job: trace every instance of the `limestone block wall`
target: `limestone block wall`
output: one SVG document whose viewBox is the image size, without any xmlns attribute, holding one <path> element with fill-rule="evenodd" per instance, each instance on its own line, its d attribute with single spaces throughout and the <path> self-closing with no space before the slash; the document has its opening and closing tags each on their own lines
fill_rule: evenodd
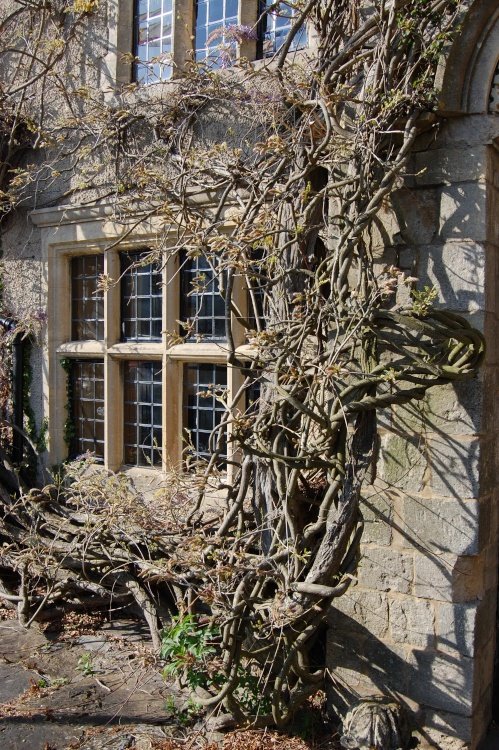
<svg viewBox="0 0 499 750">
<path fill-rule="evenodd" d="M 470 321 L 485 332 L 488 344 L 486 363 L 477 380 L 432 389 L 421 403 L 396 407 L 379 421 L 380 446 L 376 481 L 364 492 L 363 511 L 366 524 L 362 556 L 355 582 L 331 614 L 328 658 L 334 679 L 333 700 L 340 706 L 357 697 L 382 693 L 396 695 L 407 705 L 420 729 L 421 747 L 448 748 L 475 748 L 490 719 L 494 656 L 496 644 L 497 550 L 497 374 L 499 328 L 497 320 L 499 158 L 492 137 L 499 135 L 498 120 L 489 116 L 468 116 L 449 121 L 438 137 L 424 135 L 412 163 L 413 176 L 394 198 L 394 223 L 398 224 L 388 255 L 413 276 L 438 290 L 438 305 L 467 316 Z"/>
<path fill-rule="evenodd" d="M 0 235 L 0 267 L 1 305 L 3 314 L 24 320 L 32 316 L 45 315 L 47 311 L 47 267 L 43 260 L 41 233 L 30 219 L 31 209 L 57 205 L 64 195 L 64 203 L 93 200 L 95 193 L 89 190 L 83 195 L 81 191 L 71 192 L 81 177 L 78 170 L 73 174 L 69 170 L 56 179 L 43 177 L 33 185 L 32 190 L 11 215 L 3 217 Z M 116 16 L 117 0 L 100 4 L 97 11 L 78 35 L 71 49 L 71 55 L 63 63 L 68 91 L 79 86 L 87 85 L 106 94 L 109 89 L 110 73 L 106 66 L 112 60 L 120 62 L 116 47 Z M 32 349 L 31 362 L 32 376 L 30 389 L 31 403 L 39 431 L 47 417 L 47 410 L 44 406 L 44 376 L 43 351 L 47 344 L 47 326 L 44 326 Z M 46 95 L 45 106 L 64 109 L 64 102 L 56 86 Z M 24 157 L 29 164 L 43 163 L 44 156 L 29 150 Z M 130 5 L 128 15 L 122 10 L 123 27 L 128 22 L 128 31 L 131 36 L 131 1 L 121 5 Z M 57 326 L 58 321 L 48 320 L 49 327 Z M 66 75 L 67 69 L 72 69 L 76 77 Z M 103 180 L 105 176 L 105 169 L 101 169 Z M 8 70 L 1 73 L 8 78 Z M 128 63 L 128 77 L 131 68 Z"/>
<path fill-rule="evenodd" d="M 41 245 L 39 231 L 33 227 L 28 218 L 28 211 L 19 210 L 16 214 L 15 220 L 4 222 L 3 232 L 0 236 L 0 259 L 1 305 L 3 314 L 19 319 L 24 319 L 28 316 L 44 316 L 46 311 L 46 281 L 44 269 L 41 260 Z M 32 375 L 30 389 L 31 403 L 39 430 L 43 421 L 43 392 L 42 349 L 46 339 L 46 329 L 42 329 L 37 344 L 32 348 L 31 357 Z"/>
</svg>

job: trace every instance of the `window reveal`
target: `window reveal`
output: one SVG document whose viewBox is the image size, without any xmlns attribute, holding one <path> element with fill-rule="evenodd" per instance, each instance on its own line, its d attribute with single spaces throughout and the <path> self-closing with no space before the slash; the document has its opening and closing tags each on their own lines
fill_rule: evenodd
<svg viewBox="0 0 499 750">
<path fill-rule="evenodd" d="M 124 460 L 126 464 L 138 466 L 157 466 L 161 464 L 162 426 L 162 375 L 161 364 L 157 362 L 128 361 L 123 363 L 124 371 Z"/>
<path fill-rule="evenodd" d="M 104 272 L 104 261 L 102 255 L 84 255 L 71 259 L 71 294 L 72 340 L 104 340 L 104 303 L 103 292 L 98 287 L 101 276 Z"/>
</svg>

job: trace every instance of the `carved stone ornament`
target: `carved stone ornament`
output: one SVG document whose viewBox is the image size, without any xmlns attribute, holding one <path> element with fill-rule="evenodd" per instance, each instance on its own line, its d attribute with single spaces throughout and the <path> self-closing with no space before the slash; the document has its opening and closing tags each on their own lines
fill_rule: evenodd
<svg viewBox="0 0 499 750">
<path fill-rule="evenodd" d="M 343 723 L 343 734 L 340 740 L 342 747 L 352 750 L 406 750 L 410 746 L 411 734 L 404 710 L 400 704 L 393 700 L 381 697 L 373 697 L 362 700 L 348 712 Z"/>
</svg>

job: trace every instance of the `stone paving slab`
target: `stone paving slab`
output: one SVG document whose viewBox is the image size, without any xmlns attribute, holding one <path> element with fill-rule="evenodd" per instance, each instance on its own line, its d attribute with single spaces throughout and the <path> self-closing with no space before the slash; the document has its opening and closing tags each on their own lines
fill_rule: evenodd
<svg viewBox="0 0 499 750">
<path fill-rule="evenodd" d="M 79 635 L 76 629 L 72 637 L 59 640 L 60 633 L 43 633 L 36 625 L 27 631 L 11 620 L 0 620 L 0 750 L 65 750 L 72 747 L 93 749 L 105 746 L 111 749 L 129 741 L 135 746 L 134 733 L 138 727 L 149 728 L 151 733 L 164 737 L 172 718 L 171 713 L 178 697 L 161 677 L 160 667 L 146 641 L 143 628 L 135 622 L 108 623 L 91 633 Z M 132 728 L 123 734 L 120 727 L 113 730 L 113 725 L 126 725 Z M 142 734 L 145 739 L 147 731 L 143 728 Z"/>
</svg>

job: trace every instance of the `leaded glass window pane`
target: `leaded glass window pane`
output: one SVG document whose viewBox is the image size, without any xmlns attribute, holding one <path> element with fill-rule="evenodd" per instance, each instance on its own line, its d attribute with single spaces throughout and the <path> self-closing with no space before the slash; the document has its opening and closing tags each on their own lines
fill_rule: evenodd
<svg viewBox="0 0 499 750">
<path fill-rule="evenodd" d="M 138 466 L 157 466 L 161 464 L 162 426 L 161 389 L 162 377 L 161 364 L 157 362 L 127 361 L 124 365 L 124 460 L 126 464 Z"/>
<path fill-rule="evenodd" d="M 226 458 L 226 428 L 222 427 L 223 432 L 222 437 L 216 428 L 221 422 L 226 411 L 225 400 L 227 388 L 227 367 L 211 364 L 189 364 L 184 366 L 184 426 L 188 432 L 190 448 L 188 452 L 196 458 L 208 460 L 221 436 L 221 447 L 220 459 Z"/>
<path fill-rule="evenodd" d="M 104 454 L 104 365 L 102 361 L 88 360 L 73 360 L 71 368 L 72 393 L 71 414 L 71 420 L 74 431 L 72 441 L 71 452 L 73 456 L 89 452 L 94 453 L 99 462 L 103 462 Z"/>
<path fill-rule="evenodd" d="M 172 46 L 173 0 L 137 0 L 135 4 L 134 31 L 135 36 L 134 53 L 137 59 L 134 67 L 135 81 L 141 84 L 148 84 L 170 79 L 172 72 L 171 58 Z"/>
<path fill-rule="evenodd" d="M 151 263 L 140 265 L 144 252 L 121 254 L 121 272 L 122 276 L 121 289 L 121 328 L 123 341 L 161 341 L 162 323 L 162 277 L 161 270 L 157 264 Z"/>
<path fill-rule="evenodd" d="M 213 268 L 203 255 L 193 257 L 185 257 L 182 264 L 181 279 L 181 318 L 187 325 L 183 333 L 187 336 L 187 340 L 199 338 L 206 340 L 222 340 L 226 338 L 225 321 L 225 303 L 219 291 L 219 279 Z"/>
<path fill-rule="evenodd" d="M 104 340 L 104 304 L 103 291 L 99 287 L 100 278 L 104 271 L 104 260 L 102 255 L 84 255 L 71 259 L 71 292 L 72 340 Z"/>
</svg>

